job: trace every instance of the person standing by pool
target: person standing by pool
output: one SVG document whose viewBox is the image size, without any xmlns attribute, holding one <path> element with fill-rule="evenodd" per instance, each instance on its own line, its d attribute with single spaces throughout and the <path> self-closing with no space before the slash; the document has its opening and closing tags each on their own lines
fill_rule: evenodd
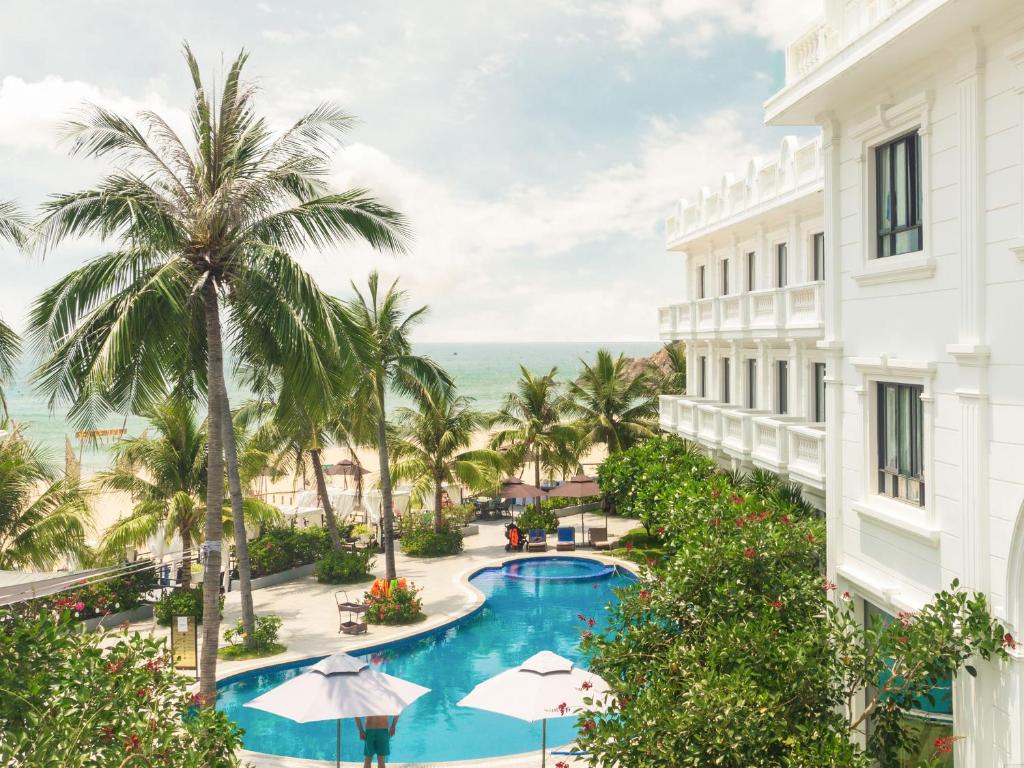
<svg viewBox="0 0 1024 768">
<path fill-rule="evenodd" d="M 371 759 L 376 754 L 378 768 L 385 768 L 386 758 L 390 752 L 390 737 L 395 735 L 398 718 L 397 714 L 389 724 L 389 716 L 374 715 L 366 717 L 365 729 L 361 718 L 355 718 L 360 737 L 364 742 L 364 768 L 371 768 Z"/>
</svg>

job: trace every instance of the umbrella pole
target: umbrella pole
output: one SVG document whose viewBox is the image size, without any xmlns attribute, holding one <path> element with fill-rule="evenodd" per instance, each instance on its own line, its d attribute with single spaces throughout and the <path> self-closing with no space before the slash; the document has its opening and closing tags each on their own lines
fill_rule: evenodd
<svg viewBox="0 0 1024 768">
<path fill-rule="evenodd" d="M 336 768 L 340 768 L 340 758 L 341 736 L 341 722 L 340 717 L 336 722 Z"/>
<path fill-rule="evenodd" d="M 542 761 L 541 768 L 545 768 L 546 760 L 546 717 L 542 722 Z"/>
</svg>

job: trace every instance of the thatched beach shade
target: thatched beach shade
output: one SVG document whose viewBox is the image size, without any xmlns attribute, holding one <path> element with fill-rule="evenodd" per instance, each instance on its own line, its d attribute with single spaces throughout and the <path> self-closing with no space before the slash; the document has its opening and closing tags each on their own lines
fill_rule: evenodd
<svg viewBox="0 0 1024 768">
<path fill-rule="evenodd" d="M 340 476 L 353 476 L 357 479 L 364 475 L 369 473 L 369 471 L 357 463 L 347 459 L 343 460 L 327 467 L 323 470 L 325 475 Z"/>
<path fill-rule="evenodd" d="M 601 491 L 596 479 L 581 474 L 548 491 L 547 497 L 582 498 L 600 495 Z M 585 536 L 584 513 L 581 508 L 581 539 Z"/>
</svg>

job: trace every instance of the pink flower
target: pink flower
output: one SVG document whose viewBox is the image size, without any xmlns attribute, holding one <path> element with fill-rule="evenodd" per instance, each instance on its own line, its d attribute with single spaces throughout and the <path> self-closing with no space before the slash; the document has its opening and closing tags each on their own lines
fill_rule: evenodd
<svg viewBox="0 0 1024 768">
<path fill-rule="evenodd" d="M 719 498 L 721 495 L 721 491 L 716 489 L 712 491 L 712 494 L 713 498 Z"/>
<path fill-rule="evenodd" d="M 715 518 L 710 521 L 710 525 L 715 528 L 719 528 L 721 524 L 721 520 L 719 518 Z"/>
<path fill-rule="evenodd" d="M 85 610 L 85 603 L 81 601 L 79 601 L 75 603 L 74 607 L 76 611 L 81 612 Z"/>
<path fill-rule="evenodd" d="M 822 587 L 825 591 L 831 591 L 837 588 L 836 584 L 830 580 L 826 578 L 823 582 Z"/>
<path fill-rule="evenodd" d="M 791 520 L 789 516 L 787 515 L 782 515 L 780 518 L 780 522 L 784 524 L 790 524 Z"/>
<path fill-rule="evenodd" d="M 628 542 L 625 544 L 625 548 L 627 551 L 631 551 L 634 547 L 633 543 L 632 542 Z"/>
<path fill-rule="evenodd" d="M 647 590 L 641 590 L 639 593 L 639 597 L 642 601 L 646 602 L 650 600 L 651 596 L 651 592 Z"/>
<path fill-rule="evenodd" d="M 587 620 L 587 624 L 589 628 L 593 628 L 595 626 L 596 622 L 592 617 Z"/>
<path fill-rule="evenodd" d="M 1017 643 L 1012 634 L 1006 633 L 1003 638 L 1002 643 L 1003 647 L 1011 649 L 1011 650 L 1016 649 Z"/>
<path fill-rule="evenodd" d="M 590 690 L 592 688 L 592 684 L 588 681 L 583 681 L 581 684 L 581 690 L 586 691 L 586 690 Z"/>
<path fill-rule="evenodd" d="M 581 613 L 582 614 L 577 614 L 576 618 L 581 621 L 586 621 L 586 617 Z"/>
<path fill-rule="evenodd" d="M 564 701 L 558 705 L 557 709 L 560 715 L 564 716 L 568 710 L 568 706 Z"/>
<path fill-rule="evenodd" d="M 758 552 L 752 547 L 745 548 L 743 553 L 746 558 L 750 559 L 755 557 Z"/>
<path fill-rule="evenodd" d="M 776 611 L 780 611 L 782 609 L 783 605 L 783 603 L 779 600 L 777 599 L 772 602 L 772 606 Z"/>
<path fill-rule="evenodd" d="M 841 596 L 841 598 L 845 601 L 849 601 L 852 599 L 851 595 L 849 591 L 844 591 Z"/>
<path fill-rule="evenodd" d="M 905 627 L 909 627 L 912 622 L 914 612 L 910 611 L 901 611 L 897 617 L 898 621 Z"/>
<path fill-rule="evenodd" d="M 596 727 L 595 722 L 591 719 L 586 721 L 582 725 L 584 732 L 589 732 L 593 731 Z"/>
<path fill-rule="evenodd" d="M 742 518 L 736 518 L 734 522 L 735 526 L 735 527 L 740 528 L 744 527 L 745 523 L 745 522 L 744 518 L 740 517 Z"/>
<path fill-rule="evenodd" d="M 730 498 L 733 504 L 743 504 L 743 497 L 737 494 L 733 494 Z"/>
</svg>

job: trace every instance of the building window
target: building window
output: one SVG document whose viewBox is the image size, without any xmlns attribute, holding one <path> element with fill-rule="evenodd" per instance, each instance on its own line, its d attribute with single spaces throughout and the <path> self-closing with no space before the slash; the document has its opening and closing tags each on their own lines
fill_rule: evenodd
<svg viewBox="0 0 1024 768">
<path fill-rule="evenodd" d="M 730 378 L 731 359 L 728 357 L 724 357 L 721 362 L 722 382 L 721 388 L 722 396 L 722 402 L 727 403 L 731 403 Z"/>
<path fill-rule="evenodd" d="M 788 361 L 784 360 L 780 360 L 776 362 L 777 374 L 777 413 L 784 415 L 788 413 Z"/>
<path fill-rule="evenodd" d="M 725 296 L 729 295 L 729 259 L 723 259 L 721 262 L 721 295 Z"/>
<path fill-rule="evenodd" d="M 925 502 L 925 485 L 923 475 L 923 409 L 921 398 L 923 387 L 919 385 L 877 383 L 878 449 L 878 483 L 879 493 L 923 506 Z"/>
<path fill-rule="evenodd" d="M 699 356 L 699 394 L 703 399 L 707 394 L 707 358 L 704 356 Z"/>
<path fill-rule="evenodd" d="M 788 260 L 788 251 L 786 243 L 780 243 L 776 245 L 776 287 L 781 288 L 787 286 Z"/>
<path fill-rule="evenodd" d="M 757 408 L 757 362 L 755 358 L 751 358 L 746 361 L 746 406 L 751 409 Z"/>
<path fill-rule="evenodd" d="M 813 363 L 814 393 L 814 422 L 824 423 L 826 419 L 825 408 L 825 375 L 826 367 L 825 363 Z"/>
<path fill-rule="evenodd" d="M 920 141 L 918 133 L 914 132 L 881 146 L 875 148 L 876 170 L 876 213 L 878 234 L 877 253 L 878 258 L 922 250 L 921 201 L 921 190 Z"/>
<path fill-rule="evenodd" d="M 754 252 L 748 252 L 746 255 L 746 287 L 747 291 L 751 291 L 755 290 L 756 267 L 756 257 Z"/>
<path fill-rule="evenodd" d="M 706 296 L 706 284 L 705 279 L 706 273 L 706 269 L 705 265 L 698 266 L 697 281 L 698 298 L 703 300 Z"/>
<path fill-rule="evenodd" d="M 812 272 L 814 281 L 820 281 L 825 279 L 825 252 L 824 233 L 817 233 L 813 235 L 812 244 L 813 259 Z"/>
</svg>

